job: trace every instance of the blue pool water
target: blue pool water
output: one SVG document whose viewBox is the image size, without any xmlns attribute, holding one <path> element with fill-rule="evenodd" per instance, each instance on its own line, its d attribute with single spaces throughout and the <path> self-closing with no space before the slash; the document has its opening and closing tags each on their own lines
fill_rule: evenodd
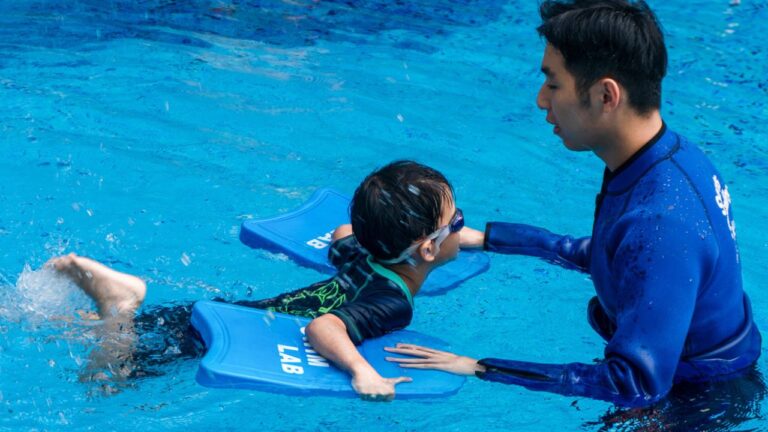
<svg viewBox="0 0 768 432">
<path fill-rule="evenodd" d="M 52 256 L 73 250 L 143 277 L 149 282 L 148 305 L 217 297 L 262 298 L 318 280 L 320 275 L 283 259 L 246 248 L 236 238 L 242 220 L 279 214 L 298 206 L 320 186 L 349 192 L 371 169 L 395 158 L 414 158 L 439 168 L 452 180 L 469 225 L 480 226 L 487 220 L 522 221 L 577 235 L 588 234 L 602 167 L 593 155 L 566 152 L 533 101 L 542 79 L 538 70 L 543 45 L 534 32 L 538 19 L 535 2 L 480 0 L 353 1 L 119 0 L 17 1 L 0 4 L 0 125 L 3 155 L 0 168 L 0 430 L 282 430 L 674 430 L 681 414 L 612 414 L 610 404 L 470 380 L 459 394 L 446 399 L 378 404 L 324 397 L 293 397 L 246 391 L 209 390 L 194 383 L 195 361 L 170 365 L 166 375 L 105 388 L 77 381 L 96 334 L 92 326 L 60 318 L 89 303 L 69 284 L 37 269 Z M 671 62 L 664 88 L 663 115 L 669 125 L 702 145 L 727 180 L 734 202 L 745 281 L 759 325 L 768 330 L 768 226 L 768 152 L 766 142 L 768 54 L 763 43 L 768 1 L 651 1 L 665 27 Z M 456 351 L 475 356 L 497 356 L 544 362 L 587 362 L 602 355 L 603 343 L 585 323 L 585 305 L 593 293 L 589 279 L 530 258 L 493 256 L 490 271 L 443 296 L 417 298 L 413 329 L 449 339 Z M 768 430 L 768 407 L 760 397 L 741 416 L 731 417 L 691 408 L 703 430 Z M 758 369 L 768 372 L 768 359 L 763 355 Z"/>
</svg>

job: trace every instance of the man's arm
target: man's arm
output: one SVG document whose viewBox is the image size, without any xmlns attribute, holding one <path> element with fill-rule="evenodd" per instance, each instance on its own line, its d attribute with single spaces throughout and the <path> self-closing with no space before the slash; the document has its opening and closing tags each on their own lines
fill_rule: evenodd
<svg viewBox="0 0 768 432">
<path fill-rule="evenodd" d="M 483 248 L 488 251 L 500 253 L 528 255 L 542 258 L 570 269 L 577 269 L 585 272 L 589 272 L 589 265 L 591 250 L 591 237 L 576 238 L 555 234 L 545 229 L 528 225 L 498 222 L 489 222 L 486 226 L 485 234 L 483 240 Z"/>
<path fill-rule="evenodd" d="M 547 364 L 492 358 L 483 359 L 477 362 L 470 358 L 414 345 L 399 344 L 394 348 L 384 348 L 390 352 L 407 355 L 412 357 L 388 357 L 387 360 L 397 362 L 403 368 L 435 369 L 462 375 L 476 374 L 481 379 L 526 387 L 531 390 L 544 391 L 572 396 L 580 396 L 603 400 L 630 407 L 648 406 L 665 396 L 671 388 L 676 367 L 678 363 L 692 313 L 695 296 L 681 295 L 654 304 L 652 314 L 635 309 L 627 312 L 620 322 L 617 333 L 606 348 L 606 358 L 597 364 L 572 363 L 568 364 Z M 648 305 L 647 297 L 636 305 Z"/>
<path fill-rule="evenodd" d="M 459 233 L 460 235 L 460 249 L 481 249 L 484 247 L 485 239 L 485 233 L 467 226 L 464 226 Z"/>
<path fill-rule="evenodd" d="M 483 379 L 525 386 L 530 389 L 606 400 L 625 406 L 647 406 L 665 396 L 670 390 L 681 357 L 692 319 L 701 282 L 706 277 L 706 269 L 712 266 L 710 252 L 716 248 L 711 237 L 700 237 L 698 228 L 690 226 L 677 215 L 645 213 L 638 212 L 619 219 L 611 231 L 615 237 L 607 240 L 616 247 L 608 268 L 602 270 L 610 273 L 612 284 L 603 295 L 612 304 L 611 315 L 616 325 L 616 329 L 605 349 L 605 359 L 596 364 L 573 363 L 562 365 L 542 364 L 496 359 L 484 359 L 479 362 L 486 367 L 486 372 L 477 375 Z"/>
<path fill-rule="evenodd" d="M 679 220 L 667 220 L 662 216 L 649 225 L 630 219 L 617 223 L 616 232 L 622 233 L 610 270 L 614 284 L 616 330 L 605 349 L 605 358 L 597 364 L 572 363 L 568 364 L 546 364 L 491 358 L 480 360 L 477 375 L 480 379 L 523 386 L 529 389 L 606 400 L 624 406 L 647 406 L 659 400 L 669 392 L 680 360 L 695 306 L 699 285 L 711 263 L 707 255 L 709 239 L 701 239 L 696 232 Z M 389 351 L 418 356 L 418 360 L 398 361 L 403 367 L 434 368 L 444 370 L 457 369 L 466 373 L 472 371 L 463 357 L 437 355 L 408 348 Z"/>
<path fill-rule="evenodd" d="M 378 401 L 388 401 L 393 399 L 395 394 L 395 385 L 404 382 L 408 382 L 412 379 L 407 377 L 389 378 L 383 378 L 379 374 L 358 351 L 347 333 L 347 327 L 341 319 L 332 314 L 325 314 L 313 320 L 305 329 L 306 335 L 314 350 L 347 372 L 352 376 L 352 385 L 354 389 L 363 399 Z"/>
</svg>

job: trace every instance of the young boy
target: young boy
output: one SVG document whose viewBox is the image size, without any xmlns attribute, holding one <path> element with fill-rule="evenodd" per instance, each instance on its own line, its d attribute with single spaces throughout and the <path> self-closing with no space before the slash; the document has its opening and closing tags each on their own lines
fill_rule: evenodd
<svg viewBox="0 0 768 432">
<path fill-rule="evenodd" d="M 334 277 L 267 300 L 235 302 L 242 305 L 313 318 L 305 334 L 315 350 L 352 375 L 352 387 L 366 400 L 392 400 L 396 384 L 411 380 L 405 377 L 382 378 L 354 348 L 364 341 L 407 326 L 412 318 L 414 297 L 431 270 L 456 256 L 459 246 L 459 232 L 463 226 L 463 214 L 455 205 L 452 187 L 442 174 L 433 169 L 411 161 L 397 161 L 371 173 L 355 191 L 350 207 L 351 225 L 342 225 L 334 232 L 328 258 L 338 271 Z M 136 312 L 145 297 L 146 285 L 137 277 L 116 271 L 90 259 L 71 254 L 53 259 L 48 264 L 67 275 L 95 301 L 99 316 L 111 332 L 129 336 L 130 341 L 103 346 L 91 360 L 93 366 L 108 366 L 120 376 L 140 376 L 152 373 L 148 366 L 165 363 L 181 357 L 197 357 L 204 353 L 199 338 L 188 328 L 192 304 L 152 307 L 136 317 Z"/>
</svg>

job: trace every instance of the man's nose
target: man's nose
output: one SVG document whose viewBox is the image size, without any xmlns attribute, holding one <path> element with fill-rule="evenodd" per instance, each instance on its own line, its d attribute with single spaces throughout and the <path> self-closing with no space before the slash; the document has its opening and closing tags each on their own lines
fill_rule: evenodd
<svg viewBox="0 0 768 432">
<path fill-rule="evenodd" d="M 548 90 L 545 84 L 542 84 L 538 93 L 536 101 L 538 108 L 543 110 L 547 110 L 550 108 L 549 103 L 549 99 Z"/>
</svg>

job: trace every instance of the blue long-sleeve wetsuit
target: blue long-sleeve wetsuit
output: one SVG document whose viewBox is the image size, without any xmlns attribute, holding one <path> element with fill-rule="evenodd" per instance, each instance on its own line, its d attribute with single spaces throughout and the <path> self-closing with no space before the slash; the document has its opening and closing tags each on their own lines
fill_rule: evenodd
<svg viewBox="0 0 768 432">
<path fill-rule="evenodd" d="M 495 252 L 538 256 L 591 274 L 597 295 L 588 304 L 588 318 L 591 325 L 607 342 L 604 361 L 594 364 L 573 363 L 560 365 L 485 358 L 479 362 L 487 371 L 477 375 L 483 379 L 524 386 L 530 389 L 606 400 L 625 406 L 647 406 L 665 396 L 675 382 L 717 379 L 747 369 L 760 355 L 761 337 L 752 317 L 750 302 L 744 293 L 734 223 L 728 191 L 714 167 L 699 149 L 664 126 L 657 136 L 621 167 L 612 173 L 606 170 L 602 190 L 597 199 L 592 236 L 576 239 L 527 225 L 491 222 L 487 225 L 485 249 Z"/>
</svg>

